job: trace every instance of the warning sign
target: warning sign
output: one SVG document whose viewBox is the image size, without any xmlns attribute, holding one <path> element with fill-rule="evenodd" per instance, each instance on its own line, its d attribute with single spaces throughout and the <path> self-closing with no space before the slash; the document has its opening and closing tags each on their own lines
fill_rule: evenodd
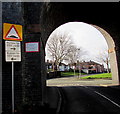
<svg viewBox="0 0 120 114">
<path fill-rule="evenodd" d="M 6 61 L 9 62 L 17 61 L 21 61 L 21 47 L 20 42 L 12 41 L 5 41 L 5 53 Z"/>
<path fill-rule="evenodd" d="M 18 41 L 22 41 L 22 25 L 11 24 L 5 23 L 4 22 L 3 29 L 3 39 L 8 40 Z"/>
</svg>

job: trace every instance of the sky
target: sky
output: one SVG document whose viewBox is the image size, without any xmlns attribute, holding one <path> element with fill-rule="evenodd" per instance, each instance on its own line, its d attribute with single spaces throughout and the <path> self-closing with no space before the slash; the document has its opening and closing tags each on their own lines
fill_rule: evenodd
<svg viewBox="0 0 120 114">
<path fill-rule="evenodd" d="M 51 38 L 53 34 L 57 33 L 58 30 L 60 34 L 67 33 L 69 33 L 70 34 L 74 44 L 79 48 L 80 47 L 86 51 L 87 51 L 87 54 L 82 57 L 87 61 L 92 60 L 97 62 L 96 60 L 96 56 L 99 56 L 100 53 L 106 49 L 107 51 L 108 47 L 107 43 L 106 41 L 102 34 L 97 29 L 90 25 L 82 22 L 71 22 L 67 23 L 63 25 L 62 25 L 53 31 L 53 32 L 50 36 Z M 45 58 L 49 58 L 48 55 L 46 55 L 47 57 Z"/>
</svg>

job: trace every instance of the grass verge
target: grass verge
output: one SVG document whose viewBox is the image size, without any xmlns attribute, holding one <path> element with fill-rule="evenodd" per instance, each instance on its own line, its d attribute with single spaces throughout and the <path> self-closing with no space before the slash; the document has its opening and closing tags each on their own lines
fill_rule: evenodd
<svg viewBox="0 0 120 114">
<path fill-rule="evenodd" d="M 110 78 L 111 79 L 112 78 L 112 74 L 110 73 L 103 73 L 101 74 L 92 75 L 90 76 L 80 77 L 80 79 L 101 79 Z"/>
<path fill-rule="evenodd" d="M 80 73 L 74 72 L 76 73 L 72 72 L 61 72 L 61 76 L 69 76 L 76 75 L 80 75 Z M 81 73 L 81 75 L 85 75 L 85 73 Z"/>
</svg>

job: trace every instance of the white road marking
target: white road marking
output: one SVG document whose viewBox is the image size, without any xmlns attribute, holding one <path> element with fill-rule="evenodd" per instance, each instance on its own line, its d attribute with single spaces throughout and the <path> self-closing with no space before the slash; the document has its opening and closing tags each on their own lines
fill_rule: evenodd
<svg viewBox="0 0 120 114">
<path fill-rule="evenodd" d="M 94 91 L 94 92 L 103 97 L 115 105 L 120 108 L 120 105 L 119 105 L 113 101 L 102 94 L 96 91 Z"/>
</svg>

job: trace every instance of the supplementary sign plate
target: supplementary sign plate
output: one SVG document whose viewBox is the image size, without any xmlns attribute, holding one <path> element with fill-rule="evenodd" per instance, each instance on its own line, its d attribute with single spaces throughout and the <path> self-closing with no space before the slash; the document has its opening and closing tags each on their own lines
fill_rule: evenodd
<svg viewBox="0 0 120 114">
<path fill-rule="evenodd" d="M 12 62 L 17 61 L 15 62 L 19 61 L 17 62 L 21 61 L 21 47 L 20 42 L 16 41 L 5 41 L 5 57 L 7 58 L 5 58 L 7 62 Z"/>
</svg>

